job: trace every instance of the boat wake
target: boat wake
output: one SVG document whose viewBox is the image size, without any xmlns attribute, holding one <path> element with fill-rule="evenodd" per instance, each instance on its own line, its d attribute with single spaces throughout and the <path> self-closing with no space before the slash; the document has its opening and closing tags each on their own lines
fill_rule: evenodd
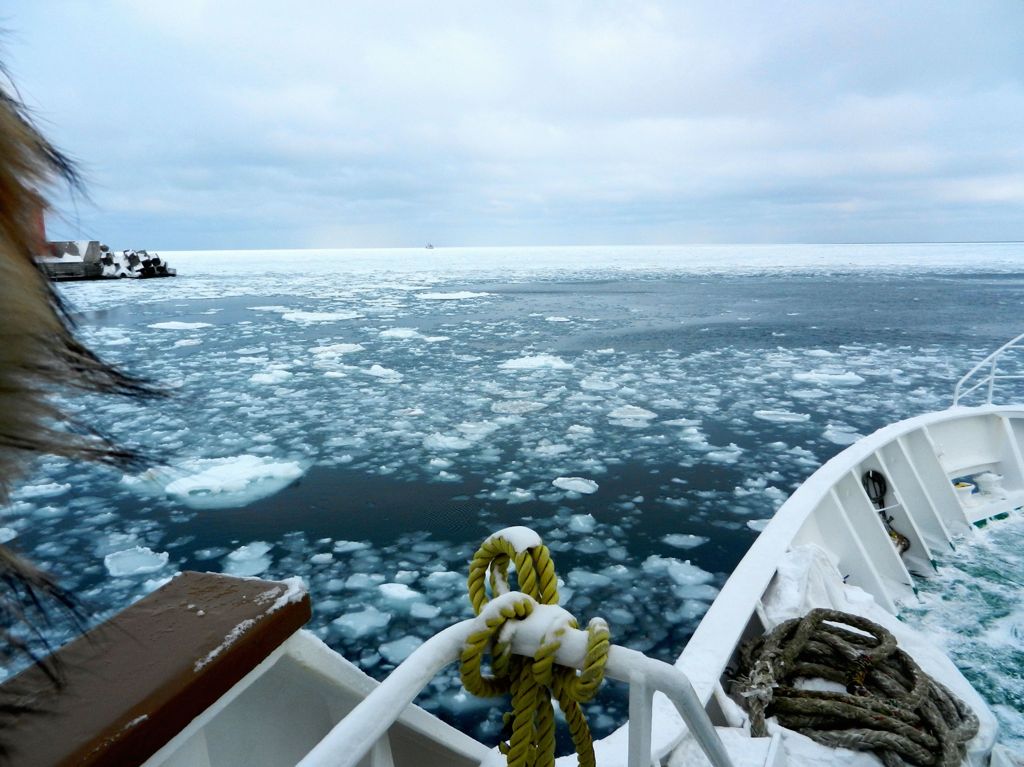
<svg viewBox="0 0 1024 767">
<path fill-rule="evenodd" d="M 907 622 L 927 633 L 955 662 L 969 681 L 989 703 L 1000 723 L 1000 741 L 1015 752 L 1024 753 L 1024 514 L 1018 511 L 1009 519 L 994 522 L 940 561 L 938 577 L 918 581 L 921 605 L 906 605 L 901 615 Z"/>
</svg>

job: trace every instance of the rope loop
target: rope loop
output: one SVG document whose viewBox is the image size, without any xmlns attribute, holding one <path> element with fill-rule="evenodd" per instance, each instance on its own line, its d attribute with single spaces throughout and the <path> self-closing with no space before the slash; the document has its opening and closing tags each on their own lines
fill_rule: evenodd
<svg viewBox="0 0 1024 767">
<path fill-rule="evenodd" d="M 602 618 L 592 618 L 587 627 L 587 645 L 582 671 L 557 664 L 555 659 L 567 630 L 579 627 L 574 617 L 558 607 L 557 577 L 549 551 L 534 531 L 521 527 L 505 529 L 487 538 L 471 560 L 467 582 L 468 594 L 480 627 L 468 637 L 461 654 L 460 676 L 467 691 L 482 698 L 511 694 L 511 709 L 503 718 L 506 728 L 498 747 L 510 767 L 553 767 L 555 759 L 555 721 L 552 699 L 556 700 L 564 715 L 577 753 L 580 767 L 595 767 L 596 761 L 591 734 L 580 704 L 590 700 L 601 686 L 610 645 L 608 625 Z M 516 622 L 530 618 L 542 605 L 552 618 L 532 659 L 511 653 L 511 636 Z M 511 591 L 509 568 L 514 565 L 518 591 Z M 490 675 L 483 673 L 484 656 L 490 654 Z"/>
<path fill-rule="evenodd" d="M 823 745 L 875 752 L 885 765 L 910 764 L 932 767 L 954 767 L 963 761 L 966 743 L 978 732 L 979 718 L 944 685 L 927 675 L 907 653 L 898 648 L 894 635 L 883 627 L 857 615 L 818 608 L 800 618 L 784 621 L 763 637 L 741 646 L 741 668 L 735 682 L 750 714 L 752 735 L 759 738 L 768 734 L 766 717 L 775 716 L 781 726 L 798 731 Z M 797 688 L 797 679 L 821 678 L 845 687 L 846 693 Z"/>
</svg>

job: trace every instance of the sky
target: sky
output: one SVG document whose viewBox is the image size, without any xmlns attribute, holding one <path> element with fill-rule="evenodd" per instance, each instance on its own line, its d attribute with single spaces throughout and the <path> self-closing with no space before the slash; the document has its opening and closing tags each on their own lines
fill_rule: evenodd
<svg viewBox="0 0 1024 767">
<path fill-rule="evenodd" d="M 2 58 L 46 135 L 81 164 L 89 198 L 56 189 L 48 225 L 51 238 L 95 238 L 118 248 L 172 249 L 517 245 L 1024 240 L 1024 2 L 1017 0 L 842 2 L 572 2 L 453 2 L 198 0 L 8 0 L 0 17 Z"/>
</svg>

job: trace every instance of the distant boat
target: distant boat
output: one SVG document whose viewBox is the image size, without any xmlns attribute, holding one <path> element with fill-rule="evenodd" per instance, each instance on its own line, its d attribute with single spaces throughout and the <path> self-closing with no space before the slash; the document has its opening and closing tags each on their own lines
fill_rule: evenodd
<svg viewBox="0 0 1024 767">
<path fill-rule="evenodd" d="M 425 247 L 427 248 L 425 249 L 434 249 L 434 246 L 430 243 L 428 242 Z"/>
</svg>

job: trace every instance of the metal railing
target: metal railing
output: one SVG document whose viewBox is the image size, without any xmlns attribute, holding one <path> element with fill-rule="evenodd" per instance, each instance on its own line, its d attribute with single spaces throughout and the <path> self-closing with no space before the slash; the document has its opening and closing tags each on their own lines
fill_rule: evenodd
<svg viewBox="0 0 1024 767">
<path fill-rule="evenodd" d="M 1011 340 L 991 353 L 975 366 L 957 382 L 954 390 L 952 408 L 961 405 L 961 400 L 968 396 L 982 387 L 987 386 L 986 399 L 985 404 L 993 404 L 993 392 L 996 381 L 1024 379 L 1024 374 L 999 374 L 998 369 L 999 360 L 1008 352 L 1018 349 L 1024 349 L 1024 333 Z M 979 379 L 968 387 L 968 383 L 975 378 Z"/>
<path fill-rule="evenodd" d="M 477 620 L 470 618 L 436 634 L 419 647 L 369 695 L 343 719 L 304 757 L 297 767 L 354 767 L 369 753 L 373 767 L 393 767 L 388 731 L 405 709 L 440 670 L 458 659 L 468 636 L 481 627 Z M 609 650 L 604 676 L 629 683 L 628 767 L 649 767 L 652 763 L 653 694 L 658 690 L 667 696 L 714 767 L 731 767 L 731 761 L 704 707 L 685 674 L 676 667 L 615 644 Z M 561 639 L 561 647 L 555 655 L 556 662 L 572 667 L 582 668 L 588 635 L 584 631 L 568 629 Z M 532 657 L 537 649 L 536 638 L 516 634 L 512 640 L 513 653 Z"/>
</svg>

